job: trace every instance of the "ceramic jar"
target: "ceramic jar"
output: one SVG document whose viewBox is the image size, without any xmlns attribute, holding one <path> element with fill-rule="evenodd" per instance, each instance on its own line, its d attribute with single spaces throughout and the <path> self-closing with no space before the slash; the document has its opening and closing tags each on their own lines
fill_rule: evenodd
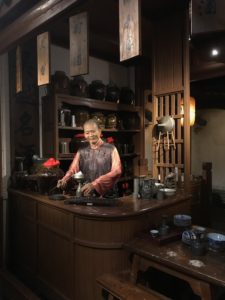
<svg viewBox="0 0 225 300">
<path fill-rule="evenodd" d="M 51 82 L 49 86 L 49 90 L 50 94 L 55 93 L 60 93 L 69 94 L 69 87 L 70 83 L 69 79 L 66 75 L 65 72 L 61 71 L 55 71 L 55 74 L 51 76 Z"/>
<path fill-rule="evenodd" d="M 78 127 L 83 127 L 83 125 L 90 117 L 90 115 L 88 111 L 86 110 L 77 110 L 75 111 L 76 125 Z"/>
<path fill-rule="evenodd" d="M 99 112 L 94 112 L 96 113 L 92 113 L 91 117 L 96 120 L 99 125 L 100 128 L 103 129 L 105 128 L 106 119 L 103 113 Z"/>
<path fill-rule="evenodd" d="M 74 75 L 73 80 L 70 81 L 70 91 L 71 95 L 77 96 L 80 97 L 88 97 L 88 83 L 84 80 L 83 76 L 75 76 Z"/>
<path fill-rule="evenodd" d="M 111 128 L 111 129 L 115 128 L 113 129 L 117 128 L 117 116 L 114 114 L 109 114 L 106 119 L 106 128 Z"/>
<path fill-rule="evenodd" d="M 101 100 L 105 100 L 106 92 L 106 88 L 102 81 L 100 80 L 94 80 L 89 86 L 89 92 L 90 98 Z"/>
</svg>

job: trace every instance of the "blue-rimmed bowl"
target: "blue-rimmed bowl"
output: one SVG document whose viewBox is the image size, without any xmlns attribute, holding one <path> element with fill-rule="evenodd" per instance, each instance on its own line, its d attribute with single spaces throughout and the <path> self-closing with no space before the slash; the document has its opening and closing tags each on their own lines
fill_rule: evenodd
<svg viewBox="0 0 225 300">
<path fill-rule="evenodd" d="M 211 249 L 220 251 L 225 250 L 225 235 L 218 233 L 214 233 L 214 232 L 212 233 L 208 233 L 207 235 L 208 241 L 208 245 Z"/>
<path fill-rule="evenodd" d="M 180 214 L 176 214 L 178 215 L 174 215 L 173 222 L 174 220 L 174 225 L 182 227 L 188 227 L 190 226 L 192 221 L 192 217 L 190 215 Z"/>
</svg>

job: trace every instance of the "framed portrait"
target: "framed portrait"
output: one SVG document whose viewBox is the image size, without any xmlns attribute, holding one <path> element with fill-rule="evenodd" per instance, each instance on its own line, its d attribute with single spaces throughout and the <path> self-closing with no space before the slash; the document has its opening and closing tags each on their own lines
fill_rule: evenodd
<svg viewBox="0 0 225 300">
<path fill-rule="evenodd" d="M 20 46 L 17 46 L 16 51 L 16 93 L 18 93 L 22 91 L 22 51 Z"/>
<path fill-rule="evenodd" d="M 123 61 L 132 58 L 141 54 L 141 36 L 140 27 L 141 29 L 140 22 L 140 0 L 119 0 L 119 27 L 120 49 L 120 61 Z"/>
<path fill-rule="evenodd" d="M 88 41 L 88 16 L 87 12 L 83 12 L 78 14 L 71 17 L 70 17 L 69 21 L 70 27 L 70 75 L 73 76 L 85 74 L 87 74 L 89 70 L 89 64 Z"/>
<path fill-rule="evenodd" d="M 49 64 L 50 58 L 50 46 L 49 33 L 47 32 L 45 32 L 37 36 L 37 68 L 38 86 L 40 86 L 46 84 L 48 84 L 50 79 L 50 62 Z"/>
</svg>

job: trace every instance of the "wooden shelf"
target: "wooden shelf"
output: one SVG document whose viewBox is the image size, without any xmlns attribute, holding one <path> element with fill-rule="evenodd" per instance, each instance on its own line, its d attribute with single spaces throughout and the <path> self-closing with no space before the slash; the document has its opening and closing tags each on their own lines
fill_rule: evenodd
<svg viewBox="0 0 225 300">
<path fill-rule="evenodd" d="M 62 94 L 56 94 L 55 96 L 57 101 L 63 103 L 61 102 L 66 102 L 67 104 L 79 106 L 85 106 L 93 109 L 97 109 L 111 111 L 117 111 L 136 112 L 140 112 L 140 106 L 129 105 L 117 103 L 106 101 L 97 100 L 88 98 L 85 98 L 74 96 Z"/>
<path fill-rule="evenodd" d="M 112 128 L 112 129 L 105 128 L 101 130 L 103 131 L 101 132 L 113 132 L 118 133 L 116 132 L 121 133 L 133 133 L 138 132 L 136 133 L 140 132 L 140 129 L 132 129 L 128 130 L 124 129 L 123 130 L 117 129 Z M 77 131 L 83 131 L 83 128 L 82 127 L 78 127 L 64 126 L 58 126 L 59 131 L 60 130 Z"/>
</svg>

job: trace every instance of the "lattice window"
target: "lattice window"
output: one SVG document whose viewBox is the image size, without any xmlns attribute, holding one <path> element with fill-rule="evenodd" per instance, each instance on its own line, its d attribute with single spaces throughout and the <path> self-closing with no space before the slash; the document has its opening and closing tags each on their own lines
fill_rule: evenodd
<svg viewBox="0 0 225 300">
<path fill-rule="evenodd" d="M 181 100 L 183 97 L 183 91 L 179 91 L 155 96 L 153 100 L 153 122 L 154 126 L 153 131 L 153 175 L 156 179 L 160 176 L 161 181 L 163 182 L 166 175 L 171 172 L 174 172 L 176 166 L 178 170 L 178 177 L 180 180 L 181 175 L 184 171 L 184 133 L 183 126 L 181 126 L 181 118 L 184 116 L 180 113 L 181 111 Z M 175 125 L 172 133 L 174 137 L 175 143 L 175 147 L 173 144 L 172 134 L 168 134 L 169 142 L 169 149 L 167 146 L 167 135 L 165 134 L 161 137 L 159 147 L 158 146 L 159 137 L 158 122 L 163 116 L 169 116 L 173 118 L 175 122 Z"/>
</svg>

